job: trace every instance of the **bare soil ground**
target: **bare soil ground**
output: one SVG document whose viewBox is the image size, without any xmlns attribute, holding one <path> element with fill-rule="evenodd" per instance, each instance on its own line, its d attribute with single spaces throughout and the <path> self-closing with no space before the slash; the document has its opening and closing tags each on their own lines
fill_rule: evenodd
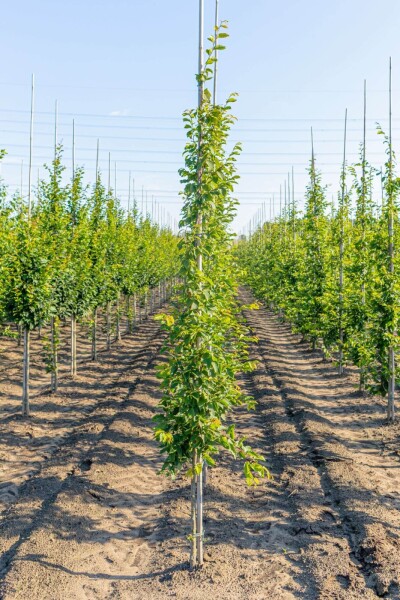
<svg viewBox="0 0 400 600">
<path fill-rule="evenodd" d="M 30 389 L 32 417 L 28 419 L 21 418 L 22 372 L 23 347 L 14 339 L 0 337 L 0 510 L 17 498 L 19 485 L 39 470 L 43 461 L 48 459 L 63 441 L 67 439 L 73 429 L 91 419 L 91 413 L 107 400 L 109 392 L 113 393 L 115 382 L 123 371 L 130 366 L 136 352 L 143 348 L 152 332 L 138 322 L 134 335 L 127 335 L 127 322 L 125 318 L 121 319 L 121 330 L 123 338 L 120 344 L 114 340 L 110 351 L 106 351 L 106 332 L 105 315 L 100 312 L 98 326 L 98 362 L 92 363 L 91 358 L 91 345 L 88 324 L 78 324 L 77 337 L 78 375 L 73 381 L 70 376 L 70 322 L 60 325 L 59 366 L 59 390 L 57 394 L 50 394 L 50 373 L 46 372 L 44 360 L 44 348 L 50 336 L 49 327 L 31 333 Z M 140 316 L 141 320 L 145 317 L 142 309 Z"/>
<path fill-rule="evenodd" d="M 4 600 L 118 599 L 133 600 L 170 598 L 204 600 L 217 596 L 219 600 L 360 599 L 386 598 L 399 599 L 400 555 L 399 528 L 400 481 L 398 453 L 399 425 L 386 426 L 384 402 L 357 393 L 354 374 L 339 378 L 333 365 L 324 362 L 319 352 L 312 352 L 266 309 L 245 313 L 260 342 L 252 348 L 259 367 L 241 382 L 259 403 L 251 415 L 240 409 L 236 416 L 238 427 L 265 456 L 274 479 L 253 490 L 246 487 L 240 466 L 227 457 L 209 474 L 205 502 L 206 563 L 201 572 L 188 573 L 189 484 L 183 477 L 173 481 L 157 474 L 162 463 L 152 434 L 151 419 L 160 396 L 154 368 L 158 361 L 162 337 L 157 324 L 151 320 L 126 339 L 95 367 L 86 364 L 78 381 L 65 380 L 53 407 L 53 396 L 39 393 L 32 425 L 9 415 L 1 420 L 2 453 L 7 451 L 7 435 L 18 463 L 36 464 L 29 477 L 6 467 L 3 483 L 16 486 L 5 502 L 0 518 L 0 597 Z M 17 427 L 48 427 L 37 435 L 37 448 Z M 59 410 L 72 402 L 71 414 Z M 48 453 L 42 451 L 46 443 L 54 445 Z M 246 291 L 242 300 L 251 300 Z"/>
</svg>

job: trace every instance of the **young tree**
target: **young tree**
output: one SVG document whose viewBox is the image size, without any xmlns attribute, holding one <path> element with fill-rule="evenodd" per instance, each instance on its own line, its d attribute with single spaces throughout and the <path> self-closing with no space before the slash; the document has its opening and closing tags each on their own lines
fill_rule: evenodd
<svg viewBox="0 0 400 600">
<path fill-rule="evenodd" d="M 192 501 L 191 568 L 203 564 L 202 482 L 203 463 L 214 466 L 216 456 L 222 448 L 245 460 L 245 472 L 247 483 L 252 484 L 268 473 L 261 456 L 257 454 L 236 434 L 234 425 L 227 425 L 227 419 L 233 407 L 244 404 L 254 406 L 253 400 L 243 394 L 236 381 L 237 373 L 253 369 L 253 363 L 249 359 L 247 345 L 250 339 L 240 317 L 240 309 L 236 302 L 237 285 L 236 270 L 231 250 L 232 238 L 229 227 L 235 213 L 236 202 L 231 196 L 237 177 L 235 165 L 240 148 L 237 144 L 229 154 L 226 150 L 229 132 L 234 120 L 231 114 L 231 103 L 235 101 L 234 94 L 222 105 L 214 105 L 209 90 L 204 90 L 198 110 L 189 110 L 184 113 L 184 121 L 188 139 L 185 149 L 185 166 L 180 172 L 184 189 L 184 204 L 181 223 L 183 234 L 180 247 L 182 253 L 180 275 L 183 282 L 173 314 L 162 317 L 170 333 L 166 347 L 168 363 L 160 369 L 163 396 L 159 406 L 161 411 L 155 418 L 157 426 L 155 434 L 161 445 L 161 451 L 167 455 L 162 470 L 174 474 L 185 466 L 192 481 Z M 215 49 L 222 50 L 221 39 L 228 36 L 224 22 L 213 36 L 204 70 L 197 76 L 200 87 L 211 78 Z"/>
</svg>

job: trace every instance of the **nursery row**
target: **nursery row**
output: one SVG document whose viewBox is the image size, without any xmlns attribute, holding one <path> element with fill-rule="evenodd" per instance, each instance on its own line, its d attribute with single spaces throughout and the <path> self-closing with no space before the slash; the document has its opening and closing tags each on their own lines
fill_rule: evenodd
<svg viewBox="0 0 400 600">
<path fill-rule="evenodd" d="M 378 172 L 366 159 L 365 139 L 361 145 L 360 162 L 348 167 L 344 153 L 340 190 L 336 202 L 328 202 L 326 188 L 313 151 L 309 169 L 309 183 L 306 190 L 304 212 L 299 211 L 293 194 L 289 193 L 278 220 L 261 223 L 254 233 L 238 245 L 238 253 L 245 272 L 245 280 L 257 297 L 267 302 L 315 347 L 319 343 L 326 355 L 337 361 L 340 374 L 347 363 L 357 365 L 360 375 L 360 389 L 368 389 L 374 393 L 388 396 L 388 419 L 394 420 L 394 396 L 395 386 L 400 374 L 395 357 L 399 350 L 398 329 L 400 313 L 399 291 L 400 286 L 399 256 L 395 249 L 399 247 L 400 236 L 398 199 L 400 187 L 400 181 L 395 174 L 395 160 L 391 138 L 378 129 L 386 144 L 387 160 L 384 168 Z"/>
<path fill-rule="evenodd" d="M 177 239 L 170 230 L 154 224 L 148 217 L 139 214 L 134 203 L 132 210 L 124 211 L 112 189 L 104 185 L 99 171 L 92 187 L 85 185 L 83 168 L 73 169 L 72 178 L 67 180 L 60 146 L 56 151 L 53 163 L 47 169 L 48 177 L 38 182 L 34 197 L 22 198 L 20 194 L 9 197 L 5 184 L 0 187 L 0 334 L 24 340 L 23 394 L 23 414 L 29 415 L 29 387 L 30 333 L 49 323 L 51 331 L 45 351 L 44 367 L 51 373 L 52 391 L 57 389 L 59 330 L 60 320 L 68 319 L 71 323 L 71 376 L 76 375 L 76 321 L 86 320 L 89 324 L 93 361 L 97 356 L 97 316 L 100 308 L 106 313 L 107 347 L 109 347 L 113 330 L 117 339 L 121 336 L 120 317 L 125 312 L 130 330 L 135 320 L 139 300 L 147 313 L 153 289 L 158 288 L 159 297 L 166 294 L 165 282 L 173 277 L 176 271 L 178 247 Z"/>
</svg>

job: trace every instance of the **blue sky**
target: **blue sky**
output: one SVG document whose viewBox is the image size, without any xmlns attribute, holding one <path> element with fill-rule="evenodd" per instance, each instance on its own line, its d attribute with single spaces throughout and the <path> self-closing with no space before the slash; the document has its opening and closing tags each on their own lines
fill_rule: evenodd
<svg viewBox="0 0 400 600">
<path fill-rule="evenodd" d="M 148 208 L 163 205 L 165 218 L 176 219 L 179 212 L 179 170 L 184 139 L 180 113 L 197 102 L 194 74 L 197 66 L 197 0 L 116 0 L 112 3 L 89 0 L 21 2 L 2 4 L 0 100 L 0 145 L 9 151 L 1 172 L 12 189 L 20 183 L 21 160 L 24 159 L 23 180 L 26 193 L 31 72 L 36 74 L 36 101 L 34 159 L 35 170 L 52 157 L 54 100 L 59 104 L 59 139 L 64 142 L 66 163 L 70 162 L 71 124 L 75 117 L 78 162 L 86 165 L 88 178 L 93 179 L 96 139 L 100 137 L 102 171 L 106 172 L 110 151 L 113 170 L 117 162 L 117 191 L 126 205 L 129 171 L 135 180 L 135 190 L 140 204 L 143 187 Z M 220 62 L 219 97 L 236 90 L 240 96 L 234 112 L 239 118 L 231 137 L 243 141 L 243 155 L 238 166 L 241 177 L 238 193 L 241 203 L 235 226 L 240 231 L 265 201 L 268 215 L 273 194 L 277 211 L 280 186 L 284 186 L 285 174 L 294 166 L 296 195 L 302 201 L 310 149 L 310 129 L 313 125 L 317 158 L 330 194 L 336 194 L 341 160 L 344 108 L 349 110 L 349 155 L 355 159 L 362 129 L 363 79 L 368 79 L 368 148 L 371 161 L 379 167 L 383 159 L 380 141 L 374 133 L 375 121 L 387 122 L 388 57 L 393 59 L 393 103 L 395 147 L 400 144 L 400 44 L 399 40 L 400 4 L 397 0 L 383 0 L 378 4 L 369 0 L 337 0 L 333 3 L 310 0 L 281 2 L 220 0 L 220 17 L 229 21 L 230 40 Z M 206 33 L 212 30 L 215 0 L 206 0 Z"/>
</svg>

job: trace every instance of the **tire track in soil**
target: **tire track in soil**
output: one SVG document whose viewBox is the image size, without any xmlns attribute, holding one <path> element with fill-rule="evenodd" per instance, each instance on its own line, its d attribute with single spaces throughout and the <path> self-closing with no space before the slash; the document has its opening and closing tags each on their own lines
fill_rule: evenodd
<svg viewBox="0 0 400 600">
<path fill-rule="evenodd" d="M 2 513 L 2 519 L 0 523 L 0 576 L 5 580 L 21 549 L 31 538 L 55 503 L 60 493 L 69 486 L 76 473 L 83 473 L 89 470 L 93 460 L 91 456 L 96 446 L 106 435 L 119 413 L 123 410 L 132 392 L 137 388 L 148 368 L 158 354 L 164 338 L 158 324 L 150 321 L 146 324 L 145 341 L 144 346 L 131 357 L 131 365 L 123 369 L 115 380 L 112 390 L 103 401 L 86 416 L 57 449 L 53 456 L 42 467 L 39 474 L 35 475 L 20 487 L 20 499 Z"/>
<path fill-rule="evenodd" d="M 400 554 L 399 531 L 400 484 L 398 475 L 399 462 L 383 456 L 378 442 L 370 440 L 378 437 L 382 429 L 383 413 L 381 405 L 371 398 L 367 399 L 369 406 L 364 407 L 351 382 L 334 374 L 334 367 L 324 364 L 318 354 L 305 351 L 298 339 L 267 310 L 263 308 L 255 313 L 246 313 L 247 320 L 259 338 L 259 352 L 274 385 L 281 395 L 281 404 L 298 437 L 301 450 L 306 454 L 323 496 L 322 504 L 332 516 L 335 526 L 342 535 L 342 554 L 340 564 L 349 565 L 335 577 L 344 589 L 343 596 L 322 595 L 321 598 L 340 597 L 347 598 L 354 581 L 355 570 L 363 577 L 365 590 L 354 598 L 386 597 L 394 600 L 399 598 L 399 566 Z M 297 468 L 290 470 L 292 493 L 298 497 L 295 478 L 299 478 L 300 488 L 311 489 Z M 317 554 L 310 563 L 315 571 L 322 559 Z M 246 303 L 254 298 L 247 292 L 243 292 Z M 306 560 L 310 560 L 308 548 L 305 552 Z M 332 554 L 321 548 L 322 553 Z M 341 563 L 347 555 L 347 562 Z M 317 529 L 321 525 L 317 519 Z"/>
<path fill-rule="evenodd" d="M 297 579 L 302 587 L 301 598 L 313 600 L 329 600 L 333 598 L 343 600 L 373 599 L 377 596 L 366 587 L 364 578 L 352 560 L 350 545 L 343 532 L 343 528 L 336 510 L 326 498 L 319 473 L 312 463 L 303 447 L 300 435 L 292 420 L 288 416 L 282 393 L 265 365 L 261 355 L 257 352 L 251 357 L 258 361 L 258 369 L 246 377 L 249 393 L 263 406 L 265 435 L 269 442 L 271 454 L 266 453 L 267 459 L 271 464 L 271 470 L 280 489 L 280 508 L 284 510 L 285 516 L 283 523 L 286 535 L 285 547 L 290 549 L 288 557 L 298 569 Z"/>
</svg>

